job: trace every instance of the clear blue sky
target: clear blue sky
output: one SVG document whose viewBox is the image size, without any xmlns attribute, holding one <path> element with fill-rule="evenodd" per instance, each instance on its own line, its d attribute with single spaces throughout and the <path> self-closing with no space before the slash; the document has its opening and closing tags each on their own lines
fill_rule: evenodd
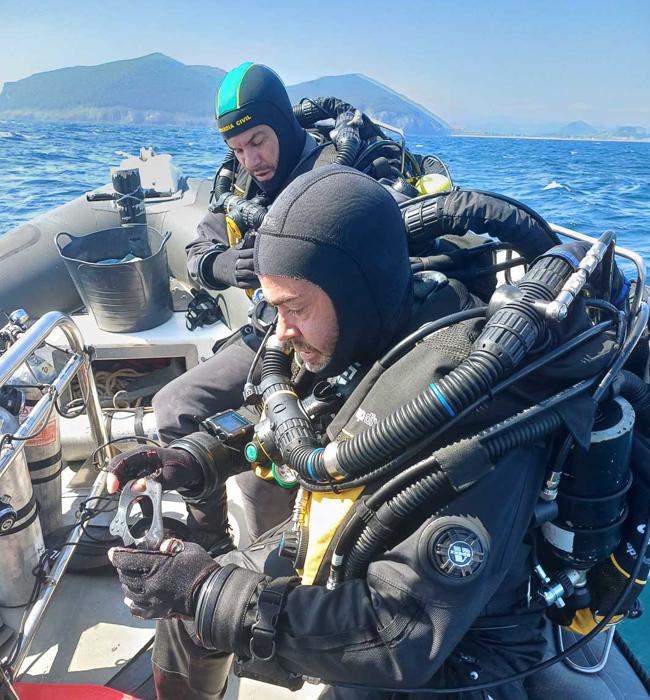
<svg viewBox="0 0 650 700">
<path fill-rule="evenodd" d="M 213 65 L 228 69 L 247 59 L 272 65 L 289 84 L 323 75 L 356 72 L 367 74 L 414 99 L 452 123 L 462 125 L 503 115 L 521 121 L 566 121 L 581 119 L 600 125 L 636 124 L 650 127 L 650 0 L 529 0 L 390 0 L 288 0 L 192 1 L 181 2 L 62 0 L 46 2 L 31 0 L 0 0 L 0 83 L 19 79 L 36 72 L 74 65 L 89 65 L 161 51 L 185 63 Z"/>
</svg>

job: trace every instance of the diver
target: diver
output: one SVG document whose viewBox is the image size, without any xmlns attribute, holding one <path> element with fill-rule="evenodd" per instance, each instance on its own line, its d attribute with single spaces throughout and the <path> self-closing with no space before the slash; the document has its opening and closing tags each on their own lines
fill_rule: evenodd
<svg viewBox="0 0 650 700">
<path fill-rule="evenodd" d="M 559 372 L 546 376 L 540 364 L 530 384 L 492 394 L 492 387 L 532 350 L 544 353 L 559 340 L 522 299 L 553 298 L 589 246 L 559 247 L 539 257 L 511 298 L 502 297 L 485 324 L 483 305 L 454 279 L 439 285 L 427 296 L 416 299 L 400 211 L 392 197 L 369 176 L 333 165 L 296 178 L 276 199 L 255 239 L 254 268 L 267 300 L 279 310 L 275 335 L 265 344 L 259 390 L 264 413 L 245 447 L 202 431 L 179 439 L 169 446 L 115 457 L 109 468 L 108 490 L 114 492 L 129 480 L 157 471 L 164 488 L 177 488 L 188 498 L 210 497 L 226 469 L 232 473 L 282 459 L 297 472 L 301 487 L 292 519 L 262 536 L 252 548 L 212 557 L 196 544 L 167 539 L 156 552 L 116 548 L 110 552 L 132 613 L 158 620 L 153 659 L 158 698 L 223 698 L 233 654 L 237 674 L 296 689 L 306 676 L 328 684 L 322 698 L 369 698 L 429 697 L 413 688 L 471 688 L 443 697 L 470 700 L 489 696 L 470 687 L 524 671 L 543 656 L 543 608 L 532 601 L 530 523 L 544 480 L 553 431 L 573 416 L 583 422 L 591 404 L 577 402 L 559 418 L 522 422 L 518 415 L 570 381 L 602 370 L 614 350 L 593 333 L 595 364 L 584 359 L 581 347 Z M 291 348 L 313 376 L 313 394 L 291 383 Z M 528 698 L 522 679 L 489 689 L 493 700 L 518 700 Z M 582 306 L 558 327 L 569 333 L 587 325 Z M 489 400 L 489 410 L 470 411 L 479 399 Z M 428 334 L 413 336 L 426 321 Z M 509 420 L 514 420 L 512 429 L 498 429 Z M 443 436 L 445 422 L 455 423 Z"/>
<path fill-rule="evenodd" d="M 352 106 L 335 98 L 305 99 L 293 109 L 283 83 L 274 71 L 260 64 L 245 63 L 227 73 L 218 91 L 216 109 L 219 130 L 230 150 L 215 178 L 214 198 L 218 201 L 235 200 L 235 208 L 213 207 L 199 224 L 196 237 L 186 248 L 190 277 L 202 287 L 214 290 L 236 287 L 250 291 L 259 285 L 253 267 L 253 237 L 245 233 L 237 243 L 228 228 L 235 225 L 238 238 L 242 206 L 250 202 L 254 212 L 263 212 L 283 188 L 301 173 L 335 162 L 357 166 L 383 182 L 396 199 L 403 200 L 418 193 L 399 172 L 400 159 L 405 162 L 405 173 L 448 172 L 445 165 L 434 156 L 422 157 L 400 152 L 398 144 L 385 137 L 379 128 Z M 260 342 L 259 333 L 247 324 L 222 344 L 213 356 L 162 388 L 154 398 L 153 403 L 160 438 L 165 443 L 195 431 L 199 420 L 241 402 L 245 379 Z M 294 492 L 256 478 L 249 472 L 238 477 L 249 534 L 252 541 L 290 513 Z M 197 501 L 188 504 L 188 521 L 195 540 L 217 551 L 232 547 L 231 535 L 224 536 L 224 524 L 214 518 L 222 509 Z M 319 120 L 333 119 L 334 125 L 318 127 Z M 215 498 L 226 499 L 223 488 Z"/>
<path fill-rule="evenodd" d="M 335 154 L 332 146 L 318 143 L 297 121 L 284 85 L 276 73 L 264 65 L 244 62 L 225 76 L 217 94 L 216 113 L 220 133 L 239 164 L 233 186 L 235 194 L 248 199 L 262 195 L 268 203 L 297 175 L 323 163 L 331 163 Z M 204 418 L 218 411 L 241 403 L 245 378 L 259 344 L 259 338 L 245 326 L 218 353 L 168 384 L 155 395 L 153 403 L 160 438 L 165 443 L 198 430 L 197 417 Z M 254 271 L 252 240 L 246 239 L 230 247 L 224 214 L 209 211 L 198 226 L 197 235 L 186 247 L 188 269 L 192 279 L 203 287 L 218 290 L 233 286 L 248 290 L 259 285 Z M 237 478 L 244 500 L 244 508 L 251 540 L 282 520 L 290 511 L 294 494 L 246 473 Z M 188 522 L 196 539 L 217 551 L 231 547 L 232 541 L 219 517 L 224 509 L 198 501 L 188 504 Z M 226 500 L 224 489 L 216 498 Z"/>
</svg>

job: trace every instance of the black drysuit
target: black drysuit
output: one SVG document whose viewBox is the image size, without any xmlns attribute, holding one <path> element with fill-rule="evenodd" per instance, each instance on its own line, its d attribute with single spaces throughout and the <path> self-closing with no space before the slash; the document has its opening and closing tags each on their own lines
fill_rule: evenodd
<svg viewBox="0 0 650 700">
<path fill-rule="evenodd" d="M 301 585 L 290 592 L 276 632 L 277 660 L 286 670 L 328 680 L 391 687 L 459 687 L 496 680 L 527 668 L 542 657 L 541 614 L 526 612 L 526 597 L 529 573 L 528 550 L 523 541 L 543 478 L 544 450 L 522 447 L 503 458 L 491 474 L 438 515 L 426 518 L 416 531 L 371 563 L 366 578 L 347 581 L 334 591 L 325 590 L 328 560 L 321 565 L 315 585 Z M 270 577 L 295 575 L 287 561 L 278 557 L 279 530 L 290 529 L 287 525 L 264 536 L 249 550 L 227 554 L 217 560 L 223 566 L 233 563 L 239 567 L 227 579 L 214 617 L 212 641 L 220 650 L 247 656 L 252 624 L 256 616 L 256 601 Z M 158 624 L 153 662 L 160 668 L 191 678 L 194 695 L 184 693 L 182 697 L 207 699 L 218 698 L 230 663 L 229 655 L 204 649 L 190 640 L 182 624 L 169 619 Z M 460 582 L 434 566 L 429 556 L 437 531 L 461 525 L 480 535 L 488 553 L 484 569 Z M 377 391 L 407 376 L 413 382 L 413 363 L 429 368 L 423 357 L 408 356 L 388 371 Z M 391 698 L 391 693 L 332 688 L 324 693 L 325 698 Z M 520 684 L 491 689 L 490 694 L 496 700 L 527 698 Z M 368 427 L 354 416 L 346 427 L 347 432 Z M 442 367 L 451 367 L 455 362 L 443 352 L 437 355 Z M 485 694 L 444 697 L 487 698 Z M 174 696 L 161 693 L 161 700 Z"/>
<path fill-rule="evenodd" d="M 365 577 L 345 581 L 333 591 L 325 588 L 332 544 L 348 514 L 333 511 L 328 538 L 307 555 L 304 578 L 287 585 L 286 601 L 276 625 L 274 662 L 287 671 L 335 682 L 392 687 L 455 687 L 487 682 L 527 668 L 544 653 L 539 614 L 526 608 L 530 568 L 524 539 L 544 475 L 545 445 L 516 449 L 499 461 L 491 473 L 440 513 L 425 513 L 372 561 Z M 324 375 L 335 375 L 357 360 L 361 376 L 387 348 L 406 336 L 413 326 L 463 309 L 474 302 L 460 283 L 441 287 L 417 309 L 413 300 L 406 242 L 393 234 L 402 223 L 397 207 L 367 182 L 367 176 L 331 166 L 314 172 L 289 186 L 269 213 L 256 244 L 256 268 L 259 273 L 307 279 L 319 285 L 332 299 L 339 324 L 339 340 Z M 192 640 L 178 620 L 162 620 L 157 627 L 154 662 L 160 700 L 178 696 L 208 700 L 221 697 L 232 652 L 244 659 L 250 656 L 250 643 L 260 596 L 281 577 L 296 575 L 276 550 L 283 527 L 264 535 L 253 547 L 217 558 L 222 568 L 204 585 L 219 593 L 209 625 L 209 639 Z M 457 365 L 466 355 L 477 330 L 473 322 L 422 343 L 387 370 L 371 387 L 361 381 L 329 426 L 330 441 L 362 432 Z M 469 532 L 481 543 L 482 565 L 461 580 L 448 573 L 435 554 L 440 536 L 454 537 L 458 531 Z M 520 409 L 523 403 L 511 396 L 462 425 L 467 435 Z M 394 693 L 329 687 L 326 698 L 391 698 Z M 526 698 L 523 686 L 514 684 L 489 691 L 494 700 Z M 319 504 L 337 501 L 335 493 L 310 496 L 308 518 L 314 517 Z M 480 692 L 447 697 L 488 698 Z M 310 546 L 318 527 L 309 520 Z M 206 618 L 197 619 L 197 629 L 205 630 Z"/>
</svg>

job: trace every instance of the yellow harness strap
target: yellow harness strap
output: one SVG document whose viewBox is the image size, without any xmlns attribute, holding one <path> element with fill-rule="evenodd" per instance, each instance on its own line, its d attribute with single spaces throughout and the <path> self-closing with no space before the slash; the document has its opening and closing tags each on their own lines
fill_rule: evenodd
<svg viewBox="0 0 650 700">
<path fill-rule="evenodd" d="M 364 487 L 360 486 L 338 494 L 327 492 L 311 492 L 308 506 L 306 524 L 309 528 L 309 537 L 305 565 L 301 573 L 303 585 L 309 585 L 313 584 L 322 561 L 331 542 L 338 528 L 355 502 L 363 491 Z"/>
</svg>

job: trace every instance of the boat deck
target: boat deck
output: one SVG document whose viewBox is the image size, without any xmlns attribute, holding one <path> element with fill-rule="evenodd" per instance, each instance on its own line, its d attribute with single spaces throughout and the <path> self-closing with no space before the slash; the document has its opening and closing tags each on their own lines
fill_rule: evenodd
<svg viewBox="0 0 650 700">
<path fill-rule="evenodd" d="M 68 571 L 61 582 L 29 653 L 20 670 L 19 680 L 26 683 L 72 683 L 116 686 L 126 690 L 120 683 L 133 683 L 126 673 L 111 682 L 137 653 L 146 648 L 153 638 L 154 622 L 133 617 L 124 604 L 119 582 L 111 566 L 81 574 Z M 280 688 L 232 676 L 226 700 L 242 700 L 262 697 L 274 700 L 293 698 L 308 700 L 318 697 L 323 686 L 306 685 L 296 693 Z M 66 468 L 63 474 L 63 509 L 71 523 L 80 502 L 88 495 L 94 475 L 91 469 L 83 468 L 78 473 Z M 242 544 L 249 538 L 241 515 L 241 497 L 235 480 L 231 479 L 227 485 L 234 533 Z M 186 511 L 180 497 L 173 493 L 165 496 L 164 515 L 182 515 Z M 4 609 L 0 610 L 5 623 L 17 628 L 22 610 Z M 139 684 L 148 665 L 149 652 L 145 651 L 139 668 L 134 672 Z M 142 700 L 153 698 L 150 679 L 141 691 Z M 111 512 L 96 517 L 93 524 L 108 524 Z"/>
</svg>

